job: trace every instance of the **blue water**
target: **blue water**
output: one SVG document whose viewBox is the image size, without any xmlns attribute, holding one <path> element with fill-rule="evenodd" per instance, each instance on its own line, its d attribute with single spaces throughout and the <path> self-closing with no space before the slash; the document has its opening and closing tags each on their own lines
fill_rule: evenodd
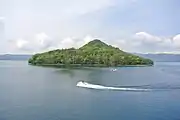
<svg viewBox="0 0 180 120">
<path fill-rule="evenodd" d="M 72 70 L 42 67 L 29 66 L 26 61 L 0 61 L 0 120 L 179 120 L 180 118 L 180 70 L 180 63 L 166 63 L 164 62 L 156 63 L 154 67 L 123 67 L 117 69 L 119 71 L 113 72 L 108 69 L 74 69 Z M 76 87 L 76 83 L 81 80 L 83 80 L 93 84 L 98 84 L 110 86 L 126 86 L 133 87 L 137 86 L 142 87 L 146 85 L 155 91 L 147 92 L 120 91 L 96 90 Z M 161 90 L 154 90 L 159 89 Z"/>
</svg>

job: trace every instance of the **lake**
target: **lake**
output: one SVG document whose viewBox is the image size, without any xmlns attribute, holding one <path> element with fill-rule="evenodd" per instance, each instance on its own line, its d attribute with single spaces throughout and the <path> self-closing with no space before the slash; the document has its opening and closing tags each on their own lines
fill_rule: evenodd
<svg viewBox="0 0 180 120">
<path fill-rule="evenodd" d="M 158 62 L 152 67 L 119 67 L 117 71 L 113 72 L 106 68 L 102 68 L 70 69 L 72 70 L 46 67 L 29 66 L 26 61 L 0 61 L 0 120 L 179 120 L 180 118 L 180 63 L 176 62 Z M 100 90 L 76 87 L 77 81 L 83 80 L 89 83 L 107 86 L 124 87 L 122 86 L 140 88 L 147 87 L 153 90 L 148 92 L 126 91 L 120 91 Z"/>
</svg>

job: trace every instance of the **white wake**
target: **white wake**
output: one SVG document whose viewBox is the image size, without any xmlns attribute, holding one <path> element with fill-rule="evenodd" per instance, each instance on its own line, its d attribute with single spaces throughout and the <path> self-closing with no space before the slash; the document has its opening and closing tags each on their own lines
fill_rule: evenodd
<svg viewBox="0 0 180 120">
<path fill-rule="evenodd" d="M 87 88 L 96 89 L 104 89 L 113 90 L 128 91 L 148 91 L 151 89 L 146 89 L 134 88 L 130 88 L 116 87 L 112 87 L 104 86 L 100 85 L 92 84 L 82 81 L 78 82 L 76 86 L 79 87 Z"/>
</svg>

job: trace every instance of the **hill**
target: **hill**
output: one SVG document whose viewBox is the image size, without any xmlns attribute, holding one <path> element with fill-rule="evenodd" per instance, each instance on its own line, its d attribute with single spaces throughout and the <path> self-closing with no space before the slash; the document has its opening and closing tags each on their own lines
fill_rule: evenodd
<svg viewBox="0 0 180 120">
<path fill-rule="evenodd" d="M 3 54 L 5 55 L 0 55 L 0 60 L 27 60 L 33 56 L 31 55 L 23 55 L 9 54 Z"/>
<path fill-rule="evenodd" d="M 116 48 L 103 42 L 99 40 L 96 39 L 92 41 L 83 46 L 78 49 L 73 48 L 65 49 L 59 49 L 42 53 L 36 54 L 32 56 L 33 57 L 29 59 L 29 63 L 33 65 L 53 65 L 63 67 L 74 66 L 78 66 L 97 67 L 108 67 L 112 66 L 131 65 L 153 65 L 153 61 L 152 60 L 143 58 L 123 51 L 118 48 Z"/>
</svg>

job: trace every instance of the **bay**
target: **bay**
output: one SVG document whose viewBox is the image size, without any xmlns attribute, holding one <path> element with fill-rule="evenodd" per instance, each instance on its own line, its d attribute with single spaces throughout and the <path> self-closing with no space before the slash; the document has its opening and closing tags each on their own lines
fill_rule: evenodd
<svg viewBox="0 0 180 120">
<path fill-rule="evenodd" d="M 75 69 L 66 69 L 31 66 L 27 64 L 27 61 L 0 61 L 0 120 L 93 120 L 133 120 L 131 119 L 140 120 L 175 120 L 180 119 L 179 110 L 180 112 L 180 63 L 176 62 L 156 62 L 153 67 L 120 67 L 114 72 L 107 68 L 97 68 Z M 123 91 L 113 91 L 89 89 L 76 87 L 77 82 L 83 80 L 89 83 L 109 86 L 124 87 L 122 86 L 137 87 L 142 87 L 147 86 L 153 91 L 147 92 Z"/>
</svg>

